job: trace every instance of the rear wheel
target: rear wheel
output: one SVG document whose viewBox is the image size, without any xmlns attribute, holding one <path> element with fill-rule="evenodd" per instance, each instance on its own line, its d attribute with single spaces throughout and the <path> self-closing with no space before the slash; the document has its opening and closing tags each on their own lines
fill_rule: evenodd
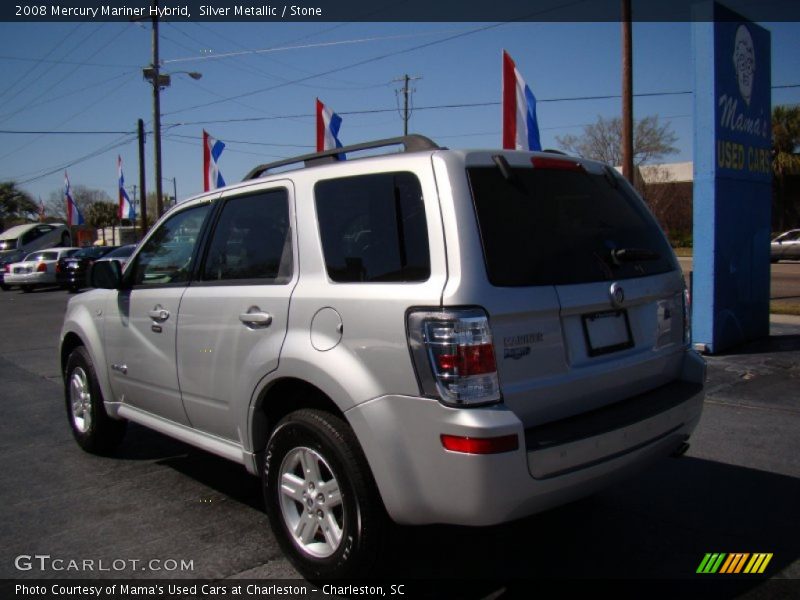
<svg viewBox="0 0 800 600">
<path fill-rule="evenodd" d="M 87 452 L 98 454 L 108 453 L 120 444 L 125 434 L 127 422 L 110 418 L 105 411 L 102 394 L 98 385 L 92 360 L 84 346 L 79 346 L 69 355 L 65 375 L 65 395 L 67 414 L 72 433 L 79 445 Z"/>
<path fill-rule="evenodd" d="M 2 289 L 2 291 L 7 291 L 11 289 L 11 286 L 10 286 L 6 284 L 0 284 L 0 289 Z"/>
<path fill-rule="evenodd" d="M 365 458 L 352 430 L 343 420 L 331 414 L 315 410 L 301 410 L 290 414 L 279 423 L 269 440 L 264 459 L 263 480 L 266 509 L 274 533 L 284 552 L 302 575 L 309 579 L 318 579 L 363 576 L 373 572 L 382 550 L 389 521 Z"/>
<path fill-rule="evenodd" d="M 28 285 L 20 285 L 21 289 L 24 293 L 28 293 L 32 291 L 33 289 L 33 285 L 26 284 Z"/>
</svg>

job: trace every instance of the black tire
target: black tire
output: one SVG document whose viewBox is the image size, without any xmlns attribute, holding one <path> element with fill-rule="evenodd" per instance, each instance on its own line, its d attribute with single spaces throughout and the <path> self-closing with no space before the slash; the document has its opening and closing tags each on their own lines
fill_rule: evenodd
<svg viewBox="0 0 800 600">
<path fill-rule="evenodd" d="M 82 345 L 73 350 L 68 359 L 64 377 L 66 410 L 68 421 L 74 437 L 83 450 L 95 454 L 107 454 L 116 448 L 123 440 L 127 425 L 126 421 L 113 419 L 107 415 L 91 358 L 88 352 Z M 73 407 L 73 403 L 83 402 L 82 417 Z M 81 396 L 82 391 L 85 395 Z"/>
<path fill-rule="evenodd" d="M 386 533 L 390 523 L 365 457 L 351 428 L 341 419 L 323 411 L 303 409 L 290 414 L 279 423 L 271 435 L 264 456 L 262 478 L 266 509 L 272 529 L 284 553 L 303 576 L 311 581 L 374 575 L 386 541 Z M 304 476 L 297 489 L 303 491 L 304 501 L 292 500 L 282 489 L 281 481 L 283 474 L 290 473 L 300 453 L 305 457 L 320 457 L 323 462 L 316 462 L 320 484 L 311 489 L 307 480 L 316 478 Z M 337 481 L 341 500 L 340 505 L 324 506 L 326 478 Z M 334 528 L 341 533 L 338 544 L 333 544 L 323 530 L 322 524 L 329 524 L 329 517 L 342 526 Z M 306 524 L 302 531 L 313 535 L 305 544 L 296 539 L 291 526 L 292 521 Z M 298 461 L 294 477 L 305 471 Z"/>
<path fill-rule="evenodd" d="M 2 289 L 2 291 L 9 291 L 11 288 L 12 287 L 6 284 L 0 284 L 0 289 Z"/>
<path fill-rule="evenodd" d="M 26 293 L 30 293 L 34 288 L 33 285 L 26 284 L 26 285 L 20 285 L 22 292 Z"/>
<path fill-rule="evenodd" d="M 73 285 L 69 285 L 71 286 L 67 286 L 68 292 L 74 294 L 79 292 L 80 290 L 79 286 Z"/>
</svg>

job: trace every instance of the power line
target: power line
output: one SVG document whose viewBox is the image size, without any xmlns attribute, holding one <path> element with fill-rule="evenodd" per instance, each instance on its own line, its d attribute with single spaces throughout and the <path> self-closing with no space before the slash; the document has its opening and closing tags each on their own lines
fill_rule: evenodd
<svg viewBox="0 0 800 600">
<path fill-rule="evenodd" d="M 90 159 L 114 150 L 135 140 L 136 136 L 134 134 L 125 136 L 102 146 L 96 150 L 76 159 L 60 165 L 57 167 L 50 167 L 44 172 L 37 173 L 36 175 L 29 177 L 18 182 L 20 185 L 33 182 L 63 170 Z"/>
<path fill-rule="evenodd" d="M 246 49 L 239 51 L 216 54 L 205 54 L 187 57 L 165 60 L 164 64 L 195 61 L 223 59 L 251 55 L 264 54 L 297 50 L 359 44 L 377 41 L 407 39 L 435 35 L 440 35 L 444 33 L 471 31 L 470 29 L 462 29 L 428 32 L 379 36 L 324 42 L 320 42 L 300 45 L 264 48 L 265 49 Z"/>
<path fill-rule="evenodd" d="M 116 134 L 128 134 L 137 133 L 134 131 L 95 130 L 91 130 L 77 131 L 79 130 L 67 131 L 39 130 L 0 130 L 0 134 L 25 134 L 48 135 L 96 135 L 107 134 L 111 135 Z"/>
<path fill-rule="evenodd" d="M 0 60 L 10 60 L 32 62 L 59 65 L 67 65 L 86 66 L 106 68 L 140 68 L 142 65 L 126 64 L 114 64 L 106 63 L 84 62 L 77 61 L 57 60 L 41 58 L 20 57 L 18 56 L 0 55 Z"/>
<path fill-rule="evenodd" d="M 165 114 L 174 114 L 218 104 L 227 101 L 254 95 L 281 88 L 293 84 L 347 70 L 391 57 L 396 56 L 456 39 L 505 25 L 512 21 L 496 23 L 483 26 L 439 40 L 429 42 L 401 50 L 387 53 L 362 60 L 346 65 L 279 84 L 242 93 L 215 101 L 195 105 L 172 111 Z"/>
</svg>

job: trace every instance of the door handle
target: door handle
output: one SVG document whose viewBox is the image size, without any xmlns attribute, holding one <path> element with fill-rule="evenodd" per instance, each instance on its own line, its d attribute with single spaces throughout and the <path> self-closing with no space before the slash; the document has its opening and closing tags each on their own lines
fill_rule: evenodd
<svg viewBox="0 0 800 600">
<path fill-rule="evenodd" d="M 239 320 L 248 327 L 257 328 L 264 328 L 269 326 L 272 322 L 272 317 L 269 313 L 262 311 L 257 307 L 251 307 L 247 312 L 239 315 Z"/>
<path fill-rule="evenodd" d="M 149 317 L 157 322 L 163 322 L 167 320 L 170 316 L 170 312 L 162 307 L 161 305 L 157 305 L 154 309 L 148 312 Z"/>
</svg>

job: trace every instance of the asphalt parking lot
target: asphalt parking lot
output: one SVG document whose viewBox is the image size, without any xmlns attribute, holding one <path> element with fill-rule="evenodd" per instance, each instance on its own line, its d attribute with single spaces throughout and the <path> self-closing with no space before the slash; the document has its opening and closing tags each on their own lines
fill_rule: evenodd
<svg viewBox="0 0 800 600">
<path fill-rule="evenodd" d="M 773 322 L 773 336 L 725 356 L 710 358 L 708 394 L 704 415 L 685 458 L 666 459 L 640 476 L 579 502 L 514 523 L 483 529 L 438 526 L 404 529 L 391 550 L 393 571 L 402 578 L 489 578 L 502 587 L 514 581 L 553 577 L 667 580 L 716 577 L 695 573 L 706 552 L 773 553 L 764 575 L 741 576 L 750 597 L 774 597 L 765 579 L 800 579 L 800 435 L 800 318 L 784 317 Z M 272 538 L 262 506 L 259 481 L 234 464 L 134 425 L 116 456 L 102 458 L 83 453 L 73 441 L 66 420 L 57 355 L 58 331 L 69 294 L 53 289 L 24 294 L 17 291 L 0 292 L 0 403 L 5 417 L 0 421 L 0 547 L 0 579 L 27 579 L 112 577 L 229 579 L 234 578 L 298 578 Z M 110 572 L 76 572 L 20 563 L 18 557 L 38 554 L 68 560 L 122 561 Z M 474 597 L 485 597 L 487 589 L 478 587 Z"/>
</svg>

